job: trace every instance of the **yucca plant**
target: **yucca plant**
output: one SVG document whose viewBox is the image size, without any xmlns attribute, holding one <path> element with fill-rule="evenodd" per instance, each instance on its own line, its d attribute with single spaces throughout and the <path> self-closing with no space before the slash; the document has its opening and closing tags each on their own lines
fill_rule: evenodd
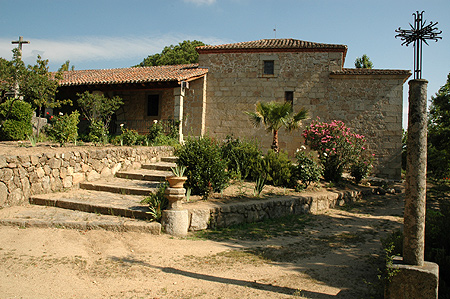
<svg viewBox="0 0 450 299">
<path fill-rule="evenodd" d="M 173 176 L 179 177 L 183 177 L 186 170 L 186 167 L 182 165 L 178 165 L 175 167 L 171 167 L 172 173 L 175 175 Z"/>
</svg>

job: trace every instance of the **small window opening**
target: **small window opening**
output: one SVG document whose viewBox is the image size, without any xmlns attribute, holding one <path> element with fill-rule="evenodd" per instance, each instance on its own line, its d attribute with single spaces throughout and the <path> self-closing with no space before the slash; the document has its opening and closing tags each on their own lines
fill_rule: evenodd
<svg viewBox="0 0 450 299">
<path fill-rule="evenodd" d="M 159 116 L 159 95 L 148 95 L 147 104 L 147 116 Z"/>
<path fill-rule="evenodd" d="M 265 60 L 264 63 L 264 75 L 274 75 L 274 60 Z"/>
<path fill-rule="evenodd" d="M 294 92 L 292 91 L 285 91 L 285 101 L 290 103 L 291 105 L 292 106 L 293 106 L 294 94 Z"/>
</svg>

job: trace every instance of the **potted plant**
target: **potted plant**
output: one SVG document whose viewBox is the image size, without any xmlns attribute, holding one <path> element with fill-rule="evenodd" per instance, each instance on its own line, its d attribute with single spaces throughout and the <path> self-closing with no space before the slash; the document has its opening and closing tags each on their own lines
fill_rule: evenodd
<svg viewBox="0 0 450 299">
<path fill-rule="evenodd" d="M 171 168 L 173 175 L 173 176 L 168 177 L 167 180 L 169 182 L 169 186 L 172 188 L 183 188 L 184 183 L 187 179 L 186 175 L 185 177 L 184 175 L 186 168 L 187 167 L 180 165 L 175 166 L 177 167 L 173 167 Z"/>
</svg>

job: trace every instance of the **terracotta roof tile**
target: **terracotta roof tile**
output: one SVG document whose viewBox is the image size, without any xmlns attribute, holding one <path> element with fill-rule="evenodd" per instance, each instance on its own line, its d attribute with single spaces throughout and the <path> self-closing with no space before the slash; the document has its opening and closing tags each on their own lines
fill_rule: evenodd
<svg viewBox="0 0 450 299">
<path fill-rule="evenodd" d="M 242 51 L 246 50 L 250 51 L 273 50 L 308 50 L 313 51 L 317 50 L 338 51 L 346 52 L 347 46 L 343 45 L 331 44 L 327 44 L 312 42 L 305 41 L 293 39 L 263 39 L 261 40 L 253 41 L 236 43 L 213 46 L 208 45 L 206 46 L 197 47 L 197 51 L 200 53 L 219 52 L 225 52 Z"/>
<path fill-rule="evenodd" d="M 154 67 L 138 67 L 114 69 L 88 70 L 65 71 L 63 74 L 63 78 L 60 82 L 60 86 L 90 85 L 99 84 L 112 84 L 135 83 L 161 82 L 166 81 L 182 81 L 205 75 L 208 71 L 207 69 L 199 68 L 197 64 L 187 64 L 185 65 L 153 66 Z"/>
<path fill-rule="evenodd" d="M 356 68 L 352 69 L 346 68 L 341 69 L 343 70 L 335 71 L 331 72 L 332 75 L 406 75 L 411 75 L 411 71 L 409 70 L 403 70 L 381 69 L 374 69 Z"/>
</svg>

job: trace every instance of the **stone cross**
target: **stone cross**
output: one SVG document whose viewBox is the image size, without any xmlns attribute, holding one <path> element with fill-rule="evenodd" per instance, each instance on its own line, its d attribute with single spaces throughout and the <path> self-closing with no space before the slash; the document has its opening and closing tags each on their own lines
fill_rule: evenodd
<svg viewBox="0 0 450 299">
<path fill-rule="evenodd" d="M 14 44 L 18 44 L 19 56 L 20 59 L 22 56 L 22 45 L 24 44 L 28 44 L 31 42 L 29 41 L 25 41 L 23 40 L 23 36 L 19 36 L 19 40 L 17 41 L 13 41 L 10 43 Z M 17 81 L 16 81 L 14 89 L 14 96 L 17 97 L 19 96 L 19 85 Z"/>
<path fill-rule="evenodd" d="M 31 42 L 29 41 L 25 41 L 23 40 L 23 36 L 19 36 L 19 40 L 17 41 L 13 41 L 10 43 L 14 44 L 18 44 L 18 47 L 20 55 L 21 57 L 22 51 L 22 45 L 24 44 L 28 44 Z"/>
</svg>

